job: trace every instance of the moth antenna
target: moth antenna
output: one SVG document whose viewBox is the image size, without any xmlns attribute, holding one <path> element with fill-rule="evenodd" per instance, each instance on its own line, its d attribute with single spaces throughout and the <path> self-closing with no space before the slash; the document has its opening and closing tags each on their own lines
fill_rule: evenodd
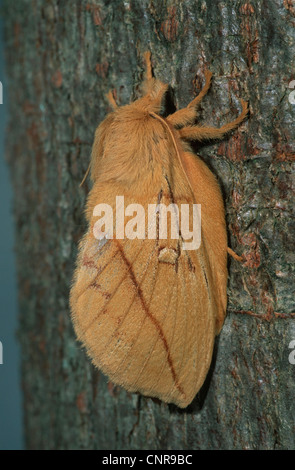
<svg viewBox="0 0 295 470">
<path fill-rule="evenodd" d="M 82 187 L 88 176 L 90 171 L 91 166 L 91 162 L 90 162 L 83 178 L 79 186 L 80 187 Z"/>
<path fill-rule="evenodd" d="M 145 95 L 146 95 L 152 92 L 156 83 L 156 79 L 153 76 L 151 58 L 151 52 L 147 50 L 144 54 L 145 64 L 145 75 L 142 89 Z"/>
<path fill-rule="evenodd" d="M 153 77 L 151 59 L 151 51 L 145 51 L 144 56 L 146 69 L 145 76 L 142 89 L 144 96 L 135 102 L 140 106 L 138 107 L 144 107 L 143 108 L 156 113 L 160 112 L 162 103 L 162 99 L 168 88 L 168 85 L 164 84 L 159 80 Z"/>
<path fill-rule="evenodd" d="M 146 51 L 144 54 L 145 61 L 146 65 L 146 79 L 147 81 L 152 80 L 153 76 L 152 71 L 151 57 L 151 53 L 150 51 Z"/>
<path fill-rule="evenodd" d="M 113 93 L 114 92 L 110 89 L 106 96 L 113 110 L 117 109 L 118 107 L 118 106 L 115 100 Z"/>
</svg>

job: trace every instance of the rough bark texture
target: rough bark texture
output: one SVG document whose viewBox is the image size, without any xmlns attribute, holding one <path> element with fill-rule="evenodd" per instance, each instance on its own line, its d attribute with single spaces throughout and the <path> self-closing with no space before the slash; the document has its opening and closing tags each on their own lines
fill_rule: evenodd
<svg viewBox="0 0 295 470">
<path fill-rule="evenodd" d="M 7 154 L 15 192 L 16 246 L 18 261 L 20 312 L 19 335 L 22 347 L 22 370 L 25 410 L 25 431 L 27 448 L 39 449 L 295 449 L 295 366 L 288 362 L 290 340 L 295 339 L 294 310 L 294 185 L 292 172 L 295 154 L 294 131 L 295 106 L 288 101 L 290 80 L 294 79 L 295 7 L 292 0 L 165 0 L 74 0 L 5 0 L 6 47 L 9 89 L 5 92 L 10 108 Z M 142 52 L 152 50 L 155 75 L 171 84 L 176 106 L 185 106 L 202 85 L 206 66 L 214 73 L 213 87 L 205 99 L 201 115 L 203 122 L 218 126 L 232 118 L 240 108 L 239 97 L 249 99 L 251 118 L 225 142 L 199 146 L 196 150 L 219 178 L 225 198 L 230 246 L 247 257 L 244 264 L 229 260 L 228 316 L 216 346 L 216 353 L 208 380 L 193 404 L 185 411 L 135 395 L 130 395 L 111 384 L 94 368 L 75 339 L 69 315 L 68 296 L 78 241 L 85 229 L 83 209 L 89 187 L 78 188 L 88 164 L 95 128 L 109 110 L 105 95 L 109 88 L 115 89 L 119 104 L 125 104 L 136 95 L 143 72 Z"/>
</svg>

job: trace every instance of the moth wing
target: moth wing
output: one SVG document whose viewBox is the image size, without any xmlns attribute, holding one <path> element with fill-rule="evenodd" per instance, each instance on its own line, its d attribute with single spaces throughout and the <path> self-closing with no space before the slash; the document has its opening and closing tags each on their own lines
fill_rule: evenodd
<svg viewBox="0 0 295 470">
<path fill-rule="evenodd" d="M 210 271 L 202 244 L 198 251 L 184 251 L 181 240 L 129 240 L 97 240 L 90 230 L 82 240 L 74 285 L 71 292 L 71 305 L 74 324 L 78 337 L 84 344 L 95 365 L 99 367 L 114 383 L 121 385 L 129 391 L 159 398 L 165 402 L 172 402 L 181 407 L 186 407 L 193 399 L 203 383 L 211 362 L 215 333 L 215 307 L 211 293 L 212 289 Z"/>
</svg>

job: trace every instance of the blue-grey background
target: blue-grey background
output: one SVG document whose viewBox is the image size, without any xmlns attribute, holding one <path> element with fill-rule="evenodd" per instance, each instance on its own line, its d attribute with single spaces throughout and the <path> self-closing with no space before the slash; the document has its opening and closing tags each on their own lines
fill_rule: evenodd
<svg viewBox="0 0 295 470">
<path fill-rule="evenodd" d="M 9 77 L 5 77 L 5 69 L 3 43 L 3 18 L 1 12 L 0 21 L 0 80 L 3 86 L 3 104 L 0 104 L 0 220 L 1 227 L 0 234 L 0 318 L 0 340 L 3 346 L 3 363 L 0 367 L 0 450 L 19 450 L 23 448 L 22 427 L 21 396 L 19 368 L 20 358 L 20 352 L 16 338 L 17 322 L 17 301 L 16 278 L 15 261 L 13 249 L 14 243 L 12 208 L 12 191 L 9 176 L 9 172 L 4 157 L 4 145 L 5 139 L 10 137 L 6 135 L 7 103 L 5 91 L 5 86 Z M 0 0 L 0 9 L 3 1 Z"/>
</svg>

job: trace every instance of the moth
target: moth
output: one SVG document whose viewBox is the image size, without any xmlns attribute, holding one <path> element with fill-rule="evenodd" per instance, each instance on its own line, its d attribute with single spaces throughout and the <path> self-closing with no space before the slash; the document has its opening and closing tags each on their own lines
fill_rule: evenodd
<svg viewBox="0 0 295 470">
<path fill-rule="evenodd" d="M 114 382 L 130 392 L 137 392 L 185 408 L 190 404 L 204 382 L 211 362 L 215 336 L 219 334 L 225 318 L 227 301 L 227 253 L 235 255 L 228 247 L 223 199 L 216 178 L 202 160 L 191 151 L 190 142 L 222 138 L 241 124 L 248 112 L 248 104 L 241 99 L 242 111 L 236 119 L 220 128 L 195 125 L 198 106 L 209 89 L 212 75 L 208 70 L 205 74 L 206 81 L 202 90 L 187 107 L 176 111 L 165 118 L 160 114 L 168 86 L 152 76 L 151 56 L 149 52 L 145 53 L 146 68 L 143 96 L 130 104 L 118 108 L 112 93 L 108 94 L 113 110 L 97 128 L 93 144 L 90 167 L 93 186 L 88 197 L 86 211 L 88 229 L 80 242 L 77 263 L 70 295 L 72 318 L 77 338 L 82 342 L 94 364 Z M 172 205 L 180 210 L 183 204 L 201 204 L 201 242 L 197 250 L 185 250 L 183 237 L 173 238 L 170 231 L 165 239 L 159 236 L 158 208 L 160 204 Z M 117 195 L 124 196 L 125 205 L 140 204 L 148 213 L 148 205 L 155 207 L 155 238 L 117 237 L 115 220 L 118 215 Z M 98 215 L 96 208 L 99 203 L 107 204 L 114 212 L 112 238 L 101 229 L 98 237 L 95 231 Z M 141 222 L 147 222 L 145 214 Z"/>
</svg>

